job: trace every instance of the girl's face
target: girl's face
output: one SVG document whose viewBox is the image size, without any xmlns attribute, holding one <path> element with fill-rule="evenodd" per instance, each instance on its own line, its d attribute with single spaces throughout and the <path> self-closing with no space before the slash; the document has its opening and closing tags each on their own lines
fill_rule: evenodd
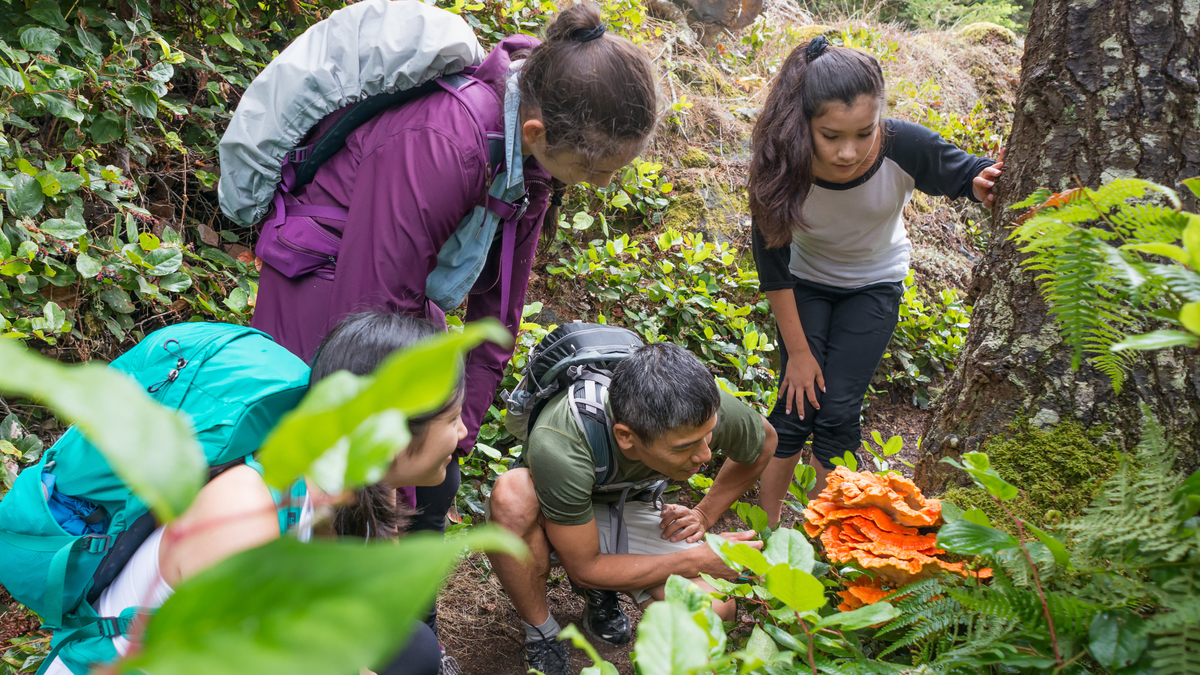
<svg viewBox="0 0 1200 675">
<path fill-rule="evenodd" d="M 416 486 L 438 486 L 445 480 L 446 469 L 458 444 L 467 434 L 467 430 L 461 418 L 462 410 L 462 395 L 451 407 L 428 422 L 423 432 L 413 438 L 408 447 L 397 456 L 383 481 L 391 487 Z"/>
<path fill-rule="evenodd" d="M 527 119 L 522 126 L 522 152 L 526 155 L 533 155 L 538 162 L 554 178 L 569 186 L 584 182 L 599 188 L 608 186 L 614 174 L 635 159 L 640 152 L 642 144 L 636 143 L 616 155 L 592 162 L 584 154 L 563 151 L 551 152 L 546 144 L 545 127 L 539 119 Z"/>
<path fill-rule="evenodd" d="M 862 175 L 870 166 L 867 160 L 874 157 L 880 130 L 880 104 L 874 96 L 862 95 L 849 107 L 839 100 L 825 104 L 811 120 L 811 131 L 814 148 L 813 167 L 814 175 L 823 180 L 838 183 L 848 182 Z"/>
</svg>

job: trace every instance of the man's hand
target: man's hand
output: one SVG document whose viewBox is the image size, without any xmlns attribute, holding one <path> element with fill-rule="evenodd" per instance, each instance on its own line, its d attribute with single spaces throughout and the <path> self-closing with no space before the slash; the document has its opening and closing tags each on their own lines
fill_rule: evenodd
<svg viewBox="0 0 1200 675">
<path fill-rule="evenodd" d="M 700 511 L 675 504 L 665 504 L 661 512 L 660 528 L 664 530 L 661 536 L 662 539 L 677 542 L 686 540 L 687 543 L 695 543 L 701 540 L 711 524 L 707 523 L 703 515 Z"/>
<path fill-rule="evenodd" d="M 740 576 L 740 571 L 729 567 L 721 559 L 709 546 L 692 548 L 701 556 L 699 571 L 714 577 L 734 581 Z M 763 541 L 752 540 L 757 532 L 751 531 L 721 533 L 720 536 L 731 543 L 745 543 L 753 548 L 761 550 L 763 546 Z"/>
<path fill-rule="evenodd" d="M 991 207 L 995 200 L 995 194 L 993 188 L 996 180 L 1001 176 L 1004 163 L 1005 150 L 1001 149 L 999 161 L 992 165 L 983 169 L 973 180 L 972 188 L 974 196 L 987 207 Z"/>
</svg>

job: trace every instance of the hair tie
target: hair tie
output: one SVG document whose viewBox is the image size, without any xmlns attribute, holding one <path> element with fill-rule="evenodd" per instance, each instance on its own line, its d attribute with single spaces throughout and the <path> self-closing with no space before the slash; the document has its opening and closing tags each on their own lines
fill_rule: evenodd
<svg viewBox="0 0 1200 675">
<path fill-rule="evenodd" d="M 606 31 L 606 26 L 602 23 L 590 29 L 579 28 L 572 31 L 569 35 L 572 40 L 580 42 L 586 42 L 602 37 Z"/>
<path fill-rule="evenodd" d="M 825 52 L 829 45 L 828 39 L 823 35 L 819 35 L 811 40 L 806 50 L 806 62 L 810 63 L 821 56 Z"/>
</svg>

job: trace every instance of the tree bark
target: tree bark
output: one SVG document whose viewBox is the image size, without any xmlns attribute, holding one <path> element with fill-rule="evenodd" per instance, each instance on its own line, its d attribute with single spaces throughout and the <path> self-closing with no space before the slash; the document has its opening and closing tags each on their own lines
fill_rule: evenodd
<svg viewBox="0 0 1200 675">
<path fill-rule="evenodd" d="M 976 269 L 972 287 L 974 312 L 966 344 L 924 435 L 916 480 L 926 490 L 938 491 L 962 474 L 937 460 L 980 448 L 987 438 L 1009 434 L 1015 422 L 1042 428 L 1070 420 L 1103 431 L 1102 441 L 1130 450 L 1139 439 L 1143 424 L 1142 401 L 1184 451 L 1180 468 L 1193 471 L 1200 462 L 1200 355 L 1182 348 L 1143 353 L 1119 396 L 1105 377 L 1087 365 L 1071 371 L 1071 351 L 1063 343 L 1031 274 L 1020 267 L 1022 257 L 1006 237 L 1019 214 L 1006 209 L 1042 186 L 1059 192 L 1081 183 L 1093 188 L 1115 178 L 1138 177 L 1176 188 L 1180 180 L 1200 174 L 1200 0 L 1038 0 L 1031 15 L 1016 108 L 987 254 Z M 1184 188 L 1185 207 L 1194 211 L 1197 203 Z"/>
</svg>

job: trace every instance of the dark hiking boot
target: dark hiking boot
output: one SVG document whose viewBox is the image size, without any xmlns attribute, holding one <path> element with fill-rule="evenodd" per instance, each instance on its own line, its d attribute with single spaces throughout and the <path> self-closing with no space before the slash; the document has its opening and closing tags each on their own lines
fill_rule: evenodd
<svg viewBox="0 0 1200 675">
<path fill-rule="evenodd" d="M 557 637 L 545 638 L 525 642 L 521 658 L 523 663 L 530 669 L 539 671 L 544 675 L 572 675 L 568 642 L 558 641 Z"/>
<path fill-rule="evenodd" d="M 584 598 L 585 604 L 582 620 L 584 632 L 591 638 L 615 645 L 622 645 L 632 638 L 632 625 L 630 620 L 620 607 L 617 592 L 582 588 L 572 583 L 572 590 Z"/>
</svg>

